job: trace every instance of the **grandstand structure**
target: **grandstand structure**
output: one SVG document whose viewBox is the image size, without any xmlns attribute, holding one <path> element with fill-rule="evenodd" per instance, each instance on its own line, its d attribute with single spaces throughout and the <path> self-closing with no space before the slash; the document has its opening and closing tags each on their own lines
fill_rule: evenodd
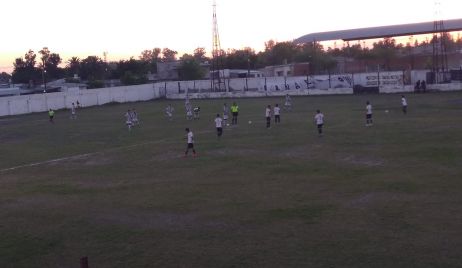
<svg viewBox="0 0 462 268">
<path fill-rule="evenodd" d="M 365 40 L 381 39 L 382 38 L 409 37 L 410 41 L 415 36 L 423 36 L 428 35 L 426 44 L 422 47 L 412 47 L 404 54 L 390 60 L 387 65 L 390 70 L 402 70 L 423 69 L 430 70 L 427 80 L 431 83 L 444 83 L 454 78 L 461 76 L 462 70 L 462 47 L 450 50 L 446 48 L 447 34 L 462 31 L 462 19 L 454 19 L 452 20 L 438 20 L 427 22 L 397 25 L 364 28 L 345 30 L 313 33 L 302 36 L 294 40 L 295 44 L 335 41 L 344 41 L 349 48 L 350 42 L 356 42 L 365 44 Z M 352 73 L 373 71 L 380 67 L 381 62 L 377 60 L 355 60 L 351 58 L 337 58 L 338 67 L 336 72 L 340 72 Z"/>
<path fill-rule="evenodd" d="M 313 33 L 302 36 L 293 41 L 298 44 L 315 42 L 332 41 L 338 40 L 349 41 L 358 41 L 371 39 L 386 38 L 430 34 L 435 34 L 435 22 L 433 21 L 427 22 L 417 23 L 396 25 L 375 27 L 363 28 L 344 30 L 324 32 Z M 462 31 L 462 19 L 454 19 L 452 20 L 444 20 L 444 32 L 451 32 Z"/>
</svg>

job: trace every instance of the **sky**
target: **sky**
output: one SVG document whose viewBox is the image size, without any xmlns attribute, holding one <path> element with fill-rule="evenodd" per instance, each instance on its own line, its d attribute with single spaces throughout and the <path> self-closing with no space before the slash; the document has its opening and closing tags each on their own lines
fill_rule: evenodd
<svg viewBox="0 0 462 268">
<path fill-rule="evenodd" d="M 84 58 L 90 55 L 103 56 L 103 52 L 108 52 L 108 60 L 128 59 L 133 56 L 137 58 L 143 50 L 158 47 L 162 48 L 166 47 L 178 51 L 180 56 L 185 53 L 192 53 L 195 48 L 204 47 L 210 52 L 212 45 L 212 0 L 76 0 L 3 0 L 0 6 L 0 72 L 4 71 L 11 72 L 15 58 L 22 57 L 30 49 L 37 51 L 46 46 L 51 52 L 60 54 L 64 62 L 73 56 Z M 461 18 L 462 0 L 421 0 L 417 1 L 395 0 L 380 1 L 352 0 L 328 0 L 320 1 L 298 0 L 271 1 L 266 0 L 216 0 L 218 23 L 222 49 L 251 47 L 258 51 L 263 50 L 265 42 L 271 39 L 278 41 L 289 41 L 309 33 L 418 22 L 432 21 L 437 17 L 443 19 Z M 435 8 L 435 2 L 439 2 L 439 8 Z"/>
</svg>

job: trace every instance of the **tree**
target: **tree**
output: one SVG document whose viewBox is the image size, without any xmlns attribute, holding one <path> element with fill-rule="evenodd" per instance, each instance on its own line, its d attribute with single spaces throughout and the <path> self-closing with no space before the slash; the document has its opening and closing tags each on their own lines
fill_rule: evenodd
<svg viewBox="0 0 462 268">
<path fill-rule="evenodd" d="M 193 56 L 195 60 L 199 62 L 203 62 L 207 60 L 208 60 L 206 56 L 206 51 L 204 47 L 199 47 L 194 50 L 194 52 Z"/>
<path fill-rule="evenodd" d="M 241 50 L 229 50 L 225 57 L 224 66 L 225 68 L 234 69 L 250 69 L 250 68 L 254 69 L 256 65 L 258 58 L 255 52 L 255 51 L 250 48 L 245 48 Z"/>
<path fill-rule="evenodd" d="M 25 55 L 24 60 L 25 58 L 25 67 L 30 68 L 30 69 L 35 68 L 36 60 L 36 55 L 34 51 L 33 50 L 29 50 Z"/>
<path fill-rule="evenodd" d="M 393 60 L 396 56 L 397 52 L 396 40 L 392 38 L 384 38 L 384 39 L 380 41 L 373 44 L 372 54 L 373 53 L 374 53 L 378 59 L 384 63 L 386 69 L 390 71 L 391 67 L 390 65 L 392 58 Z"/>
<path fill-rule="evenodd" d="M 117 67 L 114 71 L 114 77 L 120 78 L 123 84 L 127 85 L 142 84 L 147 82 L 146 74 L 149 67 L 149 63 L 145 61 L 139 60 L 135 60 L 134 58 L 130 58 L 130 60 L 122 60 L 117 63 Z"/>
<path fill-rule="evenodd" d="M 159 57 L 161 53 L 161 49 L 159 48 L 154 48 L 151 50 L 146 50 L 142 51 L 140 56 L 139 57 L 140 60 L 145 62 L 148 63 L 149 70 L 154 73 L 157 73 L 157 63 L 160 59 Z"/>
<path fill-rule="evenodd" d="M 146 50 L 142 51 L 140 57 L 139 55 L 139 59 L 142 61 L 151 62 L 157 62 L 159 58 L 160 52 L 161 54 L 161 49 L 159 48 L 154 48 L 151 50 Z"/>
<path fill-rule="evenodd" d="M 14 69 L 12 75 L 12 79 L 14 83 L 27 83 L 27 84 L 31 81 L 35 83 L 36 82 L 41 80 L 41 73 L 39 69 L 35 67 L 36 61 L 36 55 L 34 51 L 30 49 L 24 56 L 24 58 L 16 58 L 14 64 Z"/>
<path fill-rule="evenodd" d="M 71 57 L 67 62 L 67 63 L 66 67 L 68 76 L 72 76 L 79 73 L 81 61 L 80 60 L 78 57 Z"/>
<path fill-rule="evenodd" d="M 38 52 L 41 56 L 41 62 L 39 66 L 42 71 L 45 71 L 46 77 L 53 79 L 58 79 L 63 77 L 64 75 L 64 71 L 59 66 L 59 65 L 62 61 L 61 57 L 56 53 L 51 53 L 47 46 L 43 48 L 43 49 Z"/>
<path fill-rule="evenodd" d="M 11 79 L 11 75 L 7 74 L 9 73 L 3 72 L 1 73 L 0 74 L 0 83 L 9 83 L 10 79 Z"/>
<path fill-rule="evenodd" d="M 87 58 L 81 61 L 79 72 L 79 75 L 82 79 L 87 80 L 104 80 L 106 72 L 107 66 L 107 64 L 100 58 L 96 56 L 88 56 Z"/>
<path fill-rule="evenodd" d="M 162 56 L 163 54 L 162 61 L 165 62 L 170 62 L 175 61 L 177 60 L 176 55 L 179 53 L 176 51 L 172 50 L 168 48 L 164 48 L 162 51 Z"/>
<path fill-rule="evenodd" d="M 194 58 L 196 57 L 186 54 L 182 56 L 182 63 L 178 69 L 179 78 L 182 80 L 196 80 L 203 79 L 205 74 L 205 70 L 201 67 L 199 62 Z"/>
<path fill-rule="evenodd" d="M 266 65 L 277 65 L 293 62 L 299 50 L 298 46 L 292 42 L 285 42 L 275 43 L 272 39 L 265 44 L 265 51 L 259 55 L 261 57 L 260 61 Z"/>
</svg>

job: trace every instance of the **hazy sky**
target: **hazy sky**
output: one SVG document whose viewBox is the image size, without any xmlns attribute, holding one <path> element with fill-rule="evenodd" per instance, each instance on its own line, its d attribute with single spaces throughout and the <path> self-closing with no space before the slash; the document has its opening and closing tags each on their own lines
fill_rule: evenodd
<svg viewBox="0 0 462 268">
<path fill-rule="evenodd" d="M 46 45 L 53 52 L 60 54 L 65 61 L 72 56 L 85 57 L 89 55 L 101 56 L 107 50 L 109 60 L 113 60 L 138 56 L 142 50 L 157 47 L 167 47 L 179 51 L 179 55 L 192 52 L 196 47 L 205 47 L 209 52 L 212 44 L 212 0 L 125 0 L 2 0 L 1 4 L 0 17 L 0 71 L 11 71 L 14 59 L 24 55 L 29 48 L 36 52 Z M 298 0 L 271 1 L 267 0 L 217 0 L 218 20 L 222 49 L 252 47 L 260 51 L 267 40 L 288 41 L 309 33 L 334 30 L 428 21 L 435 20 L 435 0 L 410 1 L 402 0 L 373 1 L 359 0 L 330 0 L 320 1 Z M 441 0 L 441 17 L 448 19 L 461 17 L 462 0 Z"/>
</svg>

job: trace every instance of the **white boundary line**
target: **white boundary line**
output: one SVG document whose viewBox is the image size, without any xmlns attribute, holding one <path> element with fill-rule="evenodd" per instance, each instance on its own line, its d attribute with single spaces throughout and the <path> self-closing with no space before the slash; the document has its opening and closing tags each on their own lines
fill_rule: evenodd
<svg viewBox="0 0 462 268">
<path fill-rule="evenodd" d="M 17 170 L 23 168 L 38 166 L 48 164 L 64 161 L 77 159 L 84 158 L 99 154 L 116 151 L 124 149 L 129 149 L 141 146 L 165 142 L 167 140 L 163 139 L 165 140 L 160 140 L 156 141 L 143 143 L 120 147 L 113 148 L 103 151 L 88 153 L 77 155 L 65 157 L 49 160 L 27 164 L 12 167 L 3 169 L 0 170 L 0 173 Z"/>
</svg>

